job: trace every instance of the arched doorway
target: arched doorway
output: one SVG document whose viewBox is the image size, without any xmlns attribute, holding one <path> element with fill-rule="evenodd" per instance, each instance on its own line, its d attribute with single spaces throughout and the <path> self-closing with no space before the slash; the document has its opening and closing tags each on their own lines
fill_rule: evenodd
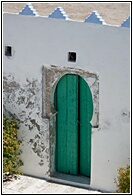
<svg viewBox="0 0 133 196">
<path fill-rule="evenodd" d="M 57 85 L 55 90 L 54 101 L 55 108 L 57 112 L 56 125 L 56 153 L 55 157 L 56 161 L 56 171 L 68 174 L 74 174 L 76 175 L 81 174 L 90 177 L 91 167 L 91 129 L 92 127 L 90 123 L 93 113 L 93 104 L 92 95 L 89 87 L 85 80 L 81 77 L 75 74 L 65 74 L 59 81 Z"/>
</svg>

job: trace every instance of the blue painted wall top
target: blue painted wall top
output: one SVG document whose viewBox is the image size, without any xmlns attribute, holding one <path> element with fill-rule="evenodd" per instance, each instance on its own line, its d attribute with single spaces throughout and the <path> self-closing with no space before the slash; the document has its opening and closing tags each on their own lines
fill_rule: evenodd
<svg viewBox="0 0 133 196">
<path fill-rule="evenodd" d="M 105 22 L 102 18 L 97 11 L 93 11 L 91 15 L 86 18 L 84 22 L 94 23 L 101 24 L 107 24 Z"/>
<path fill-rule="evenodd" d="M 26 5 L 19 13 L 19 15 L 26 15 L 39 16 L 35 9 L 33 8 L 32 3 L 31 5 L 30 3 Z"/>
<path fill-rule="evenodd" d="M 125 20 L 124 21 L 121 25 L 121 27 L 126 27 L 130 28 L 130 16 Z"/>
<path fill-rule="evenodd" d="M 55 9 L 48 17 L 48 18 L 52 18 L 65 19 L 65 20 L 69 18 L 68 17 L 62 7 L 59 7 Z"/>
</svg>

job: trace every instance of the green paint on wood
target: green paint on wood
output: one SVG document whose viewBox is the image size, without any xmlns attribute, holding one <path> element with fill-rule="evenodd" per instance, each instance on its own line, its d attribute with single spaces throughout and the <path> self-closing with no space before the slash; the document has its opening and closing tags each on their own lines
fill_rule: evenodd
<svg viewBox="0 0 133 196">
<path fill-rule="evenodd" d="M 64 75 L 66 76 L 62 77 L 57 86 L 56 91 L 56 103 L 57 115 L 56 132 L 57 130 L 56 137 L 56 141 L 57 145 L 56 146 L 56 154 L 57 158 L 56 159 L 56 167 L 57 171 L 66 173 L 77 174 L 78 172 L 78 165 L 77 167 L 78 159 L 78 124 L 77 120 L 78 110 L 78 102 L 77 98 L 78 92 L 77 93 L 78 87 L 77 89 L 78 81 L 78 76 L 74 75 Z"/>
<path fill-rule="evenodd" d="M 77 174 L 78 172 L 78 120 L 77 122 L 78 116 L 78 102 L 77 98 L 78 94 L 78 76 L 74 75 L 66 75 L 67 79 L 67 116 L 67 120 L 66 124 L 67 130 L 67 162 L 68 174 L 70 171 L 70 174 Z"/>
<path fill-rule="evenodd" d="M 68 74 L 61 78 L 57 85 L 55 92 L 55 98 L 54 102 L 56 111 L 57 109 L 56 130 L 56 170 L 59 172 L 74 174 L 78 174 L 79 173 L 90 177 L 91 150 L 91 126 L 90 121 L 92 117 L 93 109 L 92 98 L 90 90 L 86 82 L 80 77 L 76 75 Z"/>
<path fill-rule="evenodd" d="M 79 118 L 80 124 L 80 165 L 80 173 L 87 176 L 90 176 L 91 162 L 91 126 L 90 122 L 92 118 L 93 112 L 93 105 L 91 92 L 87 84 L 84 79 L 80 78 L 80 114 L 80 120 Z"/>
</svg>

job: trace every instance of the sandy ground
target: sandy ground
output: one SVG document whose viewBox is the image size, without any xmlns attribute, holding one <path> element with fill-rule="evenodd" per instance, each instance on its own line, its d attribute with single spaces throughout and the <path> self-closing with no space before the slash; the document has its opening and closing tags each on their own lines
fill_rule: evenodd
<svg viewBox="0 0 133 196">
<path fill-rule="evenodd" d="M 15 180 L 8 182 L 4 183 L 2 191 L 3 194 L 71 194 L 69 193 L 74 194 L 101 194 L 101 192 L 87 189 L 79 188 L 71 186 L 61 184 L 53 183 L 47 181 L 42 179 L 32 178 L 34 177 L 22 176 L 18 176 L 20 177 L 16 180 Z"/>
<path fill-rule="evenodd" d="M 130 3 L 70 3 L 72 2 L 68 3 L 43 3 L 37 2 L 39 3 L 32 3 L 33 6 L 36 10 L 40 16 L 48 16 L 52 11 L 53 13 L 54 9 L 60 6 L 62 7 L 70 19 L 75 20 L 83 21 L 95 10 L 97 10 L 107 24 L 117 25 L 121 25 L 126 18 L 130 15 Z M 3 5 L 3 12 L 17 13 L 22 10 L 23 7 L 25 7 L 26 3 L 10 3 L 4 2 Z"/>
</svg>

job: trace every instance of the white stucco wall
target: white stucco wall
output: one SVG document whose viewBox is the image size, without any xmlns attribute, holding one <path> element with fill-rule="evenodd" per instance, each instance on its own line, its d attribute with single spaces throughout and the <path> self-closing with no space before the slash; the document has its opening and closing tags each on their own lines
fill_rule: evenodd
<svg viewBox="0 0 133 196">
<path fill-rule="evenodd" d="M 24 173 L 36 176 L 43 177 L 49 176 L 49 166 L 50 162 L 49 147 L 49 122 L 42 118 L 42 66 L 45 64 L 66 67 L 72 67 L 99 73 L 99 127 L 92 130 L 92 147 L 91 180 L 90 187 L 112 192 L 116 189 L 114 182 L 114 177 L 117 177 L 117 168 L 124 166 L 129 162 L 130 140 L 130 29 L 127 28 L 72 21 L 68 21 L 41 17 L 26 16 L 13 14 L 4 14 L 3 19 L 3 52 L 6 46 L 12 46 L 13 50 L 13 57 L 3 56 L 4 79 L 5 83 L 4 90 L 4 101 L 5 109 L 15 115 L 22 120 L 19 137 L 23 139 L 22 148 L 23 152 L 21 157 L 24 161 L 24 166 L 21 168 Z M 68 52 L 75 51 L 77 55 L 77 62 L 68 62 Z M 12 81 L 16 82 L 15 86 Z"/>
</svg>

